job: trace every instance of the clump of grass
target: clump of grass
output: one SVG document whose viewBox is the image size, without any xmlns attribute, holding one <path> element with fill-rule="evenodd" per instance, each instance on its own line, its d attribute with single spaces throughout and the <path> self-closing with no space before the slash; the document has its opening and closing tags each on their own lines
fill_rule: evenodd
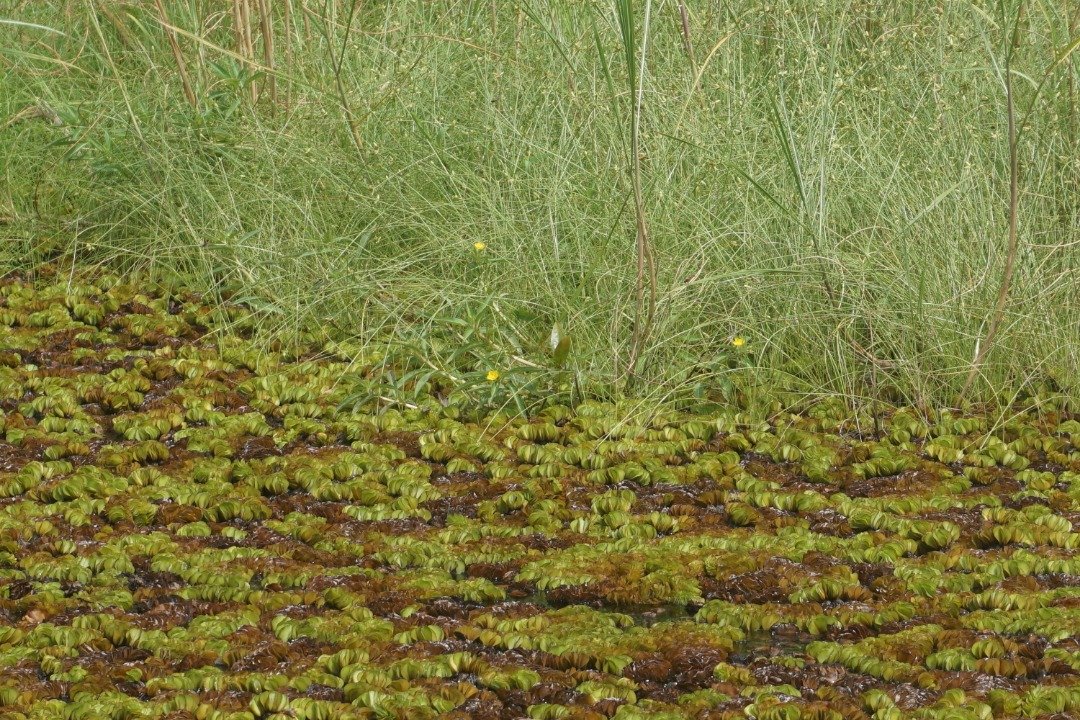
<svg viewBox="0 0 1080 720">
<path fill-rule="evenodd" d="M 565 365 L 585 394 L 611 394 L 634 344 L 635 391 L 649 402 L 763 400 L 758 388 L 926 405 L 956 402 L 993 316 L 1009 252 L 1007 117 L 996 57 L 1018 4 L 1009 0 L 998 14 L 959 5 L 758 2 L 686 3 L 652 18 L 647 52 L 628 63 L 611 62 L 627 49 L 615 4 L 531 2 L 450 4 L 278 1 L 233 3 L 249 14 L 238 38 L 231 11 L 211 12 L 201 4 L 169 3 L 166 24 L 151 3 L 19 4 L 0 23 L 0 152 L 8 159 L 0 202 L 0 261 L 6 270 L 58 258 L 70 264 L 106 263 L 250 302 L 271 335 L 308 331 L 381 343 L 426 329 L 450 338 L 457 309 L 484 305 L 504 338 L 500 368 L 547 364 L 553 324 L 574 341 Z M 1007 301 L 967 394 L 968 402 L 1001 402 L 1075 387 L 1080 371 L 1077 230 L 1080 225 L 1074 87 L 1078 70 L 1068 2 L 1026 13 L 1021 41 L 1009 50 L 1017 108 L 1031 108 L 1017 145 L 1019 236 Z M 640 264 L 626 261 L 629 235 L 640 237 L 639 216 L 654 242 Z M 639 106 L 639 151 L 627 149 L 626 108 Z M 656 292 L 650 323 L 640 311 L 640 279 Z M 177 56 L 186 62 L 194 104 L 186 96 Z M 1040 77 L 1052 65 L 1041 90 L 1016 77 Z M 276 103 L 270 80 L 286 88 Z M 747 339 L 734 355 L 733 336 Z"/>
</svg>

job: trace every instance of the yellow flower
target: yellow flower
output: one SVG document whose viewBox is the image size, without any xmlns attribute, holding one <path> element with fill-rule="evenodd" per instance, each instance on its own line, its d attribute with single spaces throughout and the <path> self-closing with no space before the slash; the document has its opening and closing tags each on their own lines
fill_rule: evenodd
<svg viewBox="0 0 1080 720">
<path fill-rule="evenodd" d="M 478 241 L 473 244 L 474 250 L 478 251 L 482 251 L 486 249 L 486 244 L 482 242 Z"/>
<path fill-rule="evenodd" d="M 743 347 L 746 343 L 746 339 L 740 336 L 735 336 L 731 341 L 731 343 L 734 347 L 739 348 Z"/>
<path fill-rule="evenodd" d="M 498 380 L 501 374 L 496 370 L 489 370 L 486 375 L 486 379 L 490 382 L 494 382 Z"/>
</svg>

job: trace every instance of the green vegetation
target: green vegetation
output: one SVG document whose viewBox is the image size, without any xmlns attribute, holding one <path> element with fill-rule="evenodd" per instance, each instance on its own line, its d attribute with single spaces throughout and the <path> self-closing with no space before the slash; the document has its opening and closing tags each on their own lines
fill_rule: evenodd
<svg viewBox="0 0 1080 720">
<path fill-rule="evenodd" d="M 244 302 L 256 313 L 260 337 L 291 339 L 310 333 L 392 350 L 391 398 L 400 409 L 424 394 L 429 370 L 450 381 L 496 369 L 512 390 L 476 400 L 509 406 L 557 392 L 568 402 L 635 394 L 649 403 L 764 400 L 785 391 L 931 407 L 986 401 L 1009 407 L 1077 387 L 1080 160 L 1076 3 L 1065 1 L 884 2 L 824 1 L 638 2 L 269 0 L 69 1 L 0 3 L 0 268 L 31 267 L 44 260 L 145 270 L 158 281 Z M 547 342 L 553 325 L 569 343 L 553 358 Z"/>
<path fill-rule="evenodd" d="M 801 415 L 655 413 L 646 423 L 626 423 L 611 403 L 548 404 L 528 419 L 496 410 L 480 417 L 472 397 L 430 389 L 413 407 L 350 411 L 348 376 L 376 376 L 383 360 L 339 343 L 270 350 L 251 338 L 261 319 L 233 305 L 209 305 L 190 294 L 156 294 L 106 275 L 89 280 L 65 275 L 48 282 L 5 281 L 0 289 L 0 716 L 7 720 L 169 719 L 178 720 L 546 719 L 973 720 L 1076 717 L 1080 710 L 1080 417 L 1052 401 L 998 423 L 983 417 L 901 410 L 879 417 L 849 416 L 841 401 L 818 404 Z"/>
<path fill-rule="evenodd" d="M 1080 6 L 1057 0 L 918 2 L 426 0 L 14 0 L 0 4 L 0 715 L 0 720 L 604 720 L 988 720 L 1080 718 L 1080 147 Z"/>
</svg>

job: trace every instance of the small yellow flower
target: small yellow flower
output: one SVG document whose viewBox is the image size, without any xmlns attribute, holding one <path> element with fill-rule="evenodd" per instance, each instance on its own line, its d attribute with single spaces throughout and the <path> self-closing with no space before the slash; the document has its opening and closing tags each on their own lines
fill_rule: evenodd
<svg viewBox="0 0 1080 720">
<path fill-rule="evenodd" d="M 484 242 L 477 241 L 473 245 L 475 251 L 479 252 L 485 250 L 487 246 Z"/>
<path fill-rule="evenodd" d="M 746 339 L 740 336 L 735 336 L 731 341 L 731 343 L 734 347 L 739 348 L 743 347 L 746 343 Z"/>
<path fill-rule="evenodd" d="M 501 374 L 496 370 L 489 370 L 486 375 L 486 379 L 490 382 L 494 382 L 498 380 Z"/>
</svg>

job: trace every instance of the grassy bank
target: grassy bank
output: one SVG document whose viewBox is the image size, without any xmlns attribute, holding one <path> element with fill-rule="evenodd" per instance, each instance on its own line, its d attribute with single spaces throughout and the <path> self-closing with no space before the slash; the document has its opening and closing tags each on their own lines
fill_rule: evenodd
<svg viewBox="0 0 1080 720">
<path fill-rule="evenodd" d="M 0 156 L 6 158 L 0 200 L 5 268 L 58 259 L 75 264 L 105 262 L 250 302 L 269 330 L 317 332 L 406 342 L 404 370 L 432 366 L 460 374 L 500 367 L 505 382 L 530 382 L 554 364 L 546 345 L 553 325 L 573 342 L 553 387 L 598 396 L 622 389 L 635 320 L 635 216 L 628 149 L 631 109 L 624 35 L 609 3 L 274 1 L 264 28 L 257 12 L 238 26 L 228 3 L 165 2 L 176 50 L 153 3 L 87 2 L 6 2 L 0 15 Z M 731 399 L 734 385 L 920 404 L 954 404 L 971 377 L 967 399 L 1005 402 L 1075 385 L 1080 372 L 1080 176 L 1076 90 L 1080 53 L 1068 54 L 1078 24 L 1067 3 L 740 2 L 690 2 L 684 24 L 675 2 L 637 3 L 631 54 L 640 60 L 642 209 L 658 266 L 656 311 L 630 390 L 654 399 Z M 1017 173 L 1011 173 L 1007 90 L 1011 84 Z M 1015 243 L 1010 242 L 1010 180 L 1015 179 Z"/>
</svg>

